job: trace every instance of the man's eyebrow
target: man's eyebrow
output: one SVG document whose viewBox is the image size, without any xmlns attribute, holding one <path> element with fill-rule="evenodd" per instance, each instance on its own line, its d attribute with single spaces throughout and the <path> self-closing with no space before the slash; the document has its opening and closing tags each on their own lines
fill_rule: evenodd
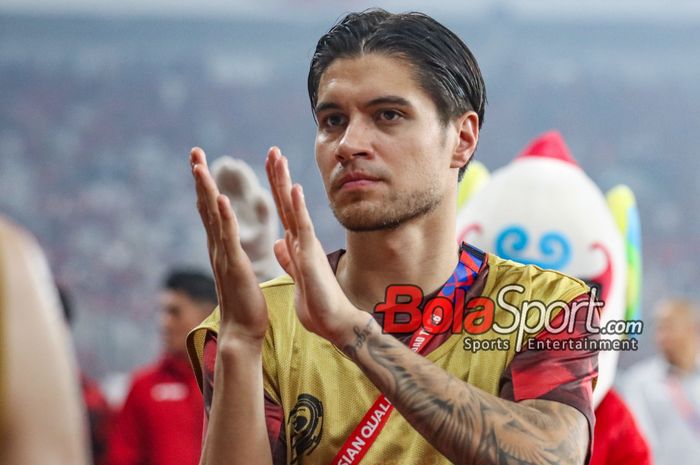
<svg viewBox="0 0 700 465">
<path fill-rule="evenodd" d="M 375 98 L 365 103 L 365 106 L 369 107 L 388 104 L 406 107 L 412 107 L 412 104 L 405 98 L 398 96 L 388 95 Z M 339 104 L 332 102 L 319 102 L 313 111 L 317 114 L 322 111 L 332 109 L 339 109 L 341 108 Z"/>
<path fill-rule="evenodd" d="M 366 103 L 366 106 L 375 106 L 389 104 L 402 106 L 407 107 L 412 107 L 412 104 L 406 99 L 399 96 L 389 95 L 387 96 L 383 96 L 373 99 Z"/>
<path fill-rule="evenodd" d="M 320 102 L 322 103 L 318 103 L 314 109 L 314 113 L 318 114 L 320 112 L 325 110 L 334 109 L 340 109 L 340 107 L 338 104 L 331 102 Z"/>
</svg>

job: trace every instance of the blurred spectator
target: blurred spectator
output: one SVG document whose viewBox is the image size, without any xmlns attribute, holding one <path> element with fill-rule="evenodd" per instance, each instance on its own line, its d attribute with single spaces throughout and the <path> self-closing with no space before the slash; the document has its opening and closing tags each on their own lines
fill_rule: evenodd
<svg viewBox="0 0 700 465">
<path fill-rule="evenodd" d="M 200 456 L 204 413 L 202 398 L 186 355 L 185 342 L 187 334 L 211 312 L 217 301 L 214 280 L 207 275 L 196 271 L 174 270 L 166 279 L 161 297 L 161 315 L 160 322 L 163 346 L 163 355 L 157 363 L 139 371 L 134 375 L 130 391 L 114 425 L 109 447 L 110 465 L 197 465 Z"/>
<path fill-rule="evenodd" d="M 86 465 L 88 461 L 83 411 L 80 403 L 76 369 L 69 336 L 58 307 L 58 299 L 44 255 L 31 236 L 0 217 L 0 464 L 39 465 L 56 464 Z"/>
<path fill-rule="evenodd" d="M 661 302 L 656 308 L 656 343 L 662 356 L 635 365 L 628 370 L 623 380 L 622 391 L 650 442 L 656 465 L 678 465 L 697 460 L 700 455 L 700 369 L 698 357 L 698 348 L 700 340 L 698 308 L 688 300 L 672 299 Z"/>
<path fill-rule="evenodd" d="M 99 385 L 80 371 L 80 383 L 83 399 L 87 412 L 89 424 L 91 449 L 93 461 L 95 465 L 107 465 L 107 453 L 108 435 L 112 414 L 111 409 Z M 58 286 L 60 300 L 65 318 L 68 324 L 71 325 L 74 319 L 75 313 L 71 298 L 66 288 L 62 286 Z"/>
</svg>

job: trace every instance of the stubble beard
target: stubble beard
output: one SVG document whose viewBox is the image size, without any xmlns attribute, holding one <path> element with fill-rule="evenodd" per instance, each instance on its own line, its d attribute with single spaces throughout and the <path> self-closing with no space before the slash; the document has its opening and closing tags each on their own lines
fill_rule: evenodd
<svg viewBox="0 0 700 465">
<path fill-rule="evenodd" d="M 353 232 L 367 232 L 394 229 L 410 221 L 423 216 L 434 210 L 441 203 L 441 194 L 436 183 L 432 182 L 420 191 L 403 194 L 392 192 L 387 199 L 369 201 L 360 193 L 344 207 L 339 207 L 331 201 L 330 207 L 334 215 L 344 228 Z"/>
</svg>

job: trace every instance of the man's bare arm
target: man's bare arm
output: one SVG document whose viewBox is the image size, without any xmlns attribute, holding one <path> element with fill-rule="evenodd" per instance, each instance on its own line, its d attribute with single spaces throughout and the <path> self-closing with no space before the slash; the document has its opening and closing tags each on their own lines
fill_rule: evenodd
<svg viewBox="0 0 700 465">
<path fill-rule="evenodd" d="M 367 324 L 353 326 L 354 337 L 342 348 L 392 403 L 408 422 L 436 448 L 453 462 L 459 464 L 511 464 L 515 465 L 546 464 L 581 465 L 585 460 L 589 437 L 587 420 L 577 409 L 557 402 L 542 400 L 529 400 L 518 403 L 498 398 L 455 378 L 423 357 L 413 352 L 393 337 L 382 333 L 374 318 L 366 317 Z"/>
<path fill-rule="evenodd" d="M 201 465 L 273 464 L 265 421 L 262 370 L 262 351 L 263 339 L 268 325 L 267 308 L 250 262 L 241 246 L 236 219 L 228 199 L 220 193 L 208 169 L 205 154 L 200 148 L 194 148 L 189 156 L 197 194 L 197 205 L 206 234 L 210 260 L 215 279 L 221 319 L 217 344 L 217 361 L 215 370 L 214 391 L 210 416 L 200 461 Z"/>
<path fill-rule="evenodd" d="M 3 420 L 7 420 L 0 442 L 0 463 L 29 465 L 68 464 L 83 465 L 89 463 L 88 454 L 85 415 L 78 384 L 78 374 L 67 327 L 58 306 L 58 297 L 44 255 L 32 237 L 0 218 L 0 297 L 2 301 L 0 342 L 3 346 L 2 355 L 6 355 L 0 366 L 5 369 L 0 378 L 5 385 L 0 390 L 7 395 L 0 399 Z"/>
<path fill-rule="evenodd" d="M 228 465 L 258 463 L 263 464 L 273 464 L 265 424 L 261 350 L 244 343 L 239 345 L 233 344 L 218 349 L 214 380 L 213 399 L 200 464 L 205 465 Z"/>
</svg>

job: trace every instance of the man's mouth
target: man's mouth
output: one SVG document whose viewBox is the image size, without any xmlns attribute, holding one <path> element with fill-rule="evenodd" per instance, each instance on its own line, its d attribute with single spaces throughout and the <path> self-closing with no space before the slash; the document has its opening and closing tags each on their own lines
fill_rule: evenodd
<svg viewBox="0 0 700 465">
<path fill-rule="evenodd" d="M 351 172 L 343 175 L 332 184 L 334 191 L 358 189 L 373 185 L 379 182 L 381 178 L 362 172 Z"/>
</svg>

